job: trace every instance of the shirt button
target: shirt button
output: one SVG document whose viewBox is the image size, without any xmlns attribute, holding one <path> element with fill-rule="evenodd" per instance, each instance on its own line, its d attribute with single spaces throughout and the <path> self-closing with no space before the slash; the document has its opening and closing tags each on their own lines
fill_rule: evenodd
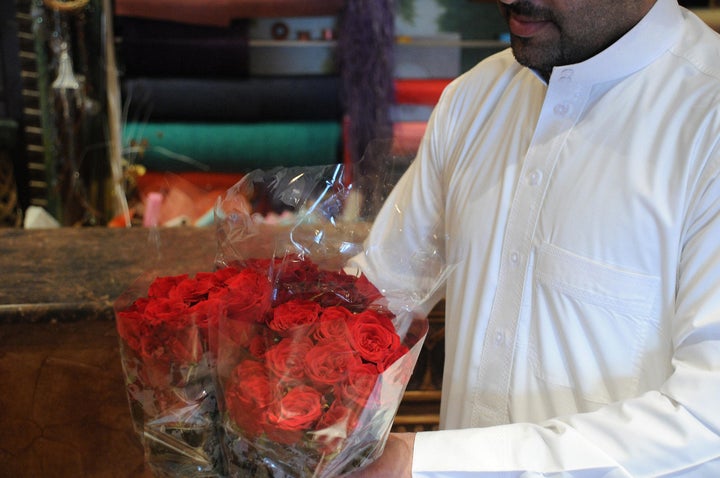
<svg viewBox="0 0 720 478">
<path fill-rule="evenodd" d="M 520 258 L 520 254 L 516 251 L 513 251 L 510 255 L 510 261 L 515 264 L 516 263 L 518 262 Z"/>
<path fill-rule="evenodd" d="M 553 110 L 553 111 L 556 115 L 563 116 L 569 111 L 569 107 L 566 103 L 556 104 Z"/>
<path fill-rule="evenodd" d="M 530 185 L 534 186 L 538 185 L 541 181 L 543 176 L 542 171 L 538 170 L 533 170 L 528 176 L 528 181 Z"/>
<path fill-rule="evenodd" d="M 497 331 L 494 338 L 495 344 L 499 346 L 504 345 L 505 339 L 505 335 L 503 331 Z"/>
</svg>

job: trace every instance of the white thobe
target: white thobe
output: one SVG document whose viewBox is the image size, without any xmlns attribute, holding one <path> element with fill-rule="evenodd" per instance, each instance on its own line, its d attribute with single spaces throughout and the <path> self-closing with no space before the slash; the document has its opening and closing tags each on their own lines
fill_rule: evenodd
<svg viewBox="0 0 720 478">
<path fill-rule="evenodd" d="M 644 19 L 608 49 L 582 63 L 555 68 L 548 83 L 517 63 L 509 50 L 490 57 L 452 83 L 436 106 L 418 155 L 380 212 L 361 263 L 370 277 L 386 292 L 409 287 L 422 259 L 441 251 L 451 268 L 446 284 L 445 362 L 440 431 L 417 434 L 412 471 L 416 477 L 515 476 L 720 476 L 720 109 L 720 37 L 674 0 L 659 0 Z"/>
</svg>

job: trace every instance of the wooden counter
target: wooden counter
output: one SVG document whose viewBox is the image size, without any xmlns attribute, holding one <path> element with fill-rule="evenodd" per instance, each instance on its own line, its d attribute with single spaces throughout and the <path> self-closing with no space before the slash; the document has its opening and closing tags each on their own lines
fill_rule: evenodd
<svg viewBox="0 0 720 478">
<path fill-rule="evenodd" d="M 151 477 L 145 468 L 142 447 L 132 427 L 119 356 L 119 349 L 111 303 L 138 277 L 157 263 L 158 256 L 179 267 L 211 269 L 215 250 L 213 231 L 200 229 L 168 229 L 153 237 L 147 229 L 69 229 L 35 231 L 0 228 L 0 376 L 4 385 L 0 397 L 0 475 L 11 477 Z"/>
<path fill-rule="evenodd" d="M 112 308 L 113 301 L 141 274 L 162 264 L 175 267 L 177 273 L 211 269 L 216 248 L 213 229 L 182 228 L 164 229 L 154 233 L 147 229 L 67 228 L 52 230 L 0 229 L 0 376 L 3 382 L 0 406 L 0 476 L 105 477 L 149 477 L 139 439 L 132 427 L 119 355 L 119 350 Z M 436 427 L 439 401 L 438 361 L 441 368 L 442 308 L 437 308 L 431 320 L 431 332 L 421 359 L 420 368 L 396 421 L 396 429 L 417 430 Z"/>
</svg>

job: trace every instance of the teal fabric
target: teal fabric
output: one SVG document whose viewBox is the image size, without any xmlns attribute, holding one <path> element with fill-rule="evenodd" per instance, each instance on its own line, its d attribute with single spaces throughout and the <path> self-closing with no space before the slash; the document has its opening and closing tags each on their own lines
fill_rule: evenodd
<svg viewBox="0 0 720 478">
<path fill-rule="evenodd" d="M 142 165 L 151 170 L 178 172 L 187 171 L 244 172 L 259 168 L 266 169 L 278 166 L 323 165 L 340 162 L 342 145 L 342 127 L 340 122 L 244 123 L 179 123 L 129 122 L 123 127 L 123 140 L 124 156 L 134 163 Z"/>
</svg>

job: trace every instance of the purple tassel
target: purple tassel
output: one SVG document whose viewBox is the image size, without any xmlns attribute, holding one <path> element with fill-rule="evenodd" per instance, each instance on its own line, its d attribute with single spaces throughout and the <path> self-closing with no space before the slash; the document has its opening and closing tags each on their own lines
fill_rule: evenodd
<svg viewBox="0 0 720 478">
<path fill-rule="evenodd" d="M 394 100 L 395 93 L 394 86 L 394 0 L 348 0 L 340 19 L 338 58 L 342 78 L 344 107 L 349 120 L 349 141 L 347 146 L 351 160 L 355 165 L 362 158 L 369 143 L 374 140 L 392 141 L 392 123 L 390 119 L 390 107 Z M 360 172 L 373 172 L 378 166 L 373 164 L 373 158 L 367 156 L 360 165 Z"/>
</svg>

